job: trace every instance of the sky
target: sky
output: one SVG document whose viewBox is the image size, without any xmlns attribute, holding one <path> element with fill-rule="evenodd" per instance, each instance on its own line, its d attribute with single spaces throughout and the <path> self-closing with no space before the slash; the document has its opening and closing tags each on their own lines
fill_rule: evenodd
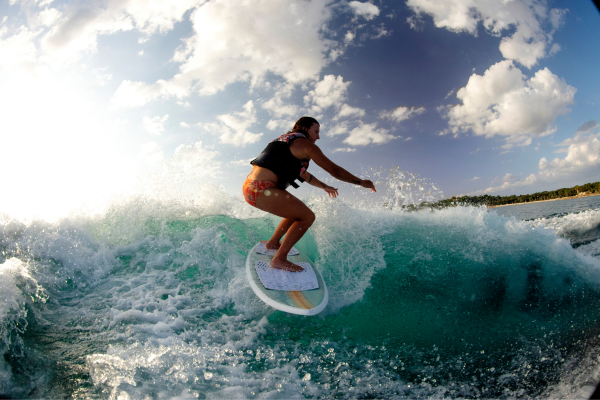
<svg viewBox="0 0 600 400">
<path fill-rule="evenodd" d="M 295 120 L 306 114 L 321 122 L 321 138 L 316 144 L 336 163 L 362 178 L 375 177 L 373 171 L 397 168 L 430 180 L 449 197 L 457 195 L 510 195 L 557 189 L 600 180 L 600 14 L 592 1 L 494 0 L 399 0 L 348 1 L 324 0 L 97 0 L 91 1 L 1 0 L 0 5 L 0 164 L 3 188 L 0 198 L 0 214 L 23 215 L 32 212 L 57 215 L 72 207 L 125 192 L 160 174 L 175 182 L 178 176 L 196 176 L 236 196 L 250 168 L 249 163 L 271 140 L 291 129 Z M 312 163 L 309 171 L 324 181 L 328 174 Z M 347 183 L 337 183 L 342 195 L 351 193 Z"/>
</svg>

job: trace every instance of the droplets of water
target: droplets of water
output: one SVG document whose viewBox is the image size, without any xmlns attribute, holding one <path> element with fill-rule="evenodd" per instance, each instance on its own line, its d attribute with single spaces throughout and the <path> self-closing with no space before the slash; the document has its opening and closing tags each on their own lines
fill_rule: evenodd
<svg viewBox="0 0 600 400">
<path fill-rule="evenodd" d="M 375 177 L 378 190 L 382 192 L 384 197 L 384 205 L 388 208 L 396 208 L 410 206 L 412 205 L 417 206 L 423 202 L 430 203 L 443 199 L 443 192 L 432 182 L 428 178 L 423 178 L 418 174 L 401 170 L 400 167 L 394 167 L 388 170 L 383 169 L 373 170 L 370 174 Z"/>
</svg>

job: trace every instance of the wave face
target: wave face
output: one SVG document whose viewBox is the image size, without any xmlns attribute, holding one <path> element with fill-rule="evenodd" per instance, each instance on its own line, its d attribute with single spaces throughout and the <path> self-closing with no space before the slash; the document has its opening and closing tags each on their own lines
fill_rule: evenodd
<svg viewBox="0 0 600 400">
<path fill-rule="evenodd" d="M 584 253 L 597 257 L 600 256 L 600 210 L 597 209 L 593 210 L 588 210 L 577 213 L 573 213 L 547 218 L 540 218 L 528 222 L 532 226 L 541 226 L 551 229 L 558 236 L 563 237 L 569 240 L 573 247 Z"/>
<path fill-rule="evenodd" d="M 114 204 L 104 213 L 94 217 L 72 216 L 55 223 L 32 221 L 27 224 L 5 218 L 0 226 L 0 353 L 0 394 L 16 398 L 146 398 L 364 398 L 405 397 L 493 398 L 581 396 L 594 373 L 600 308 L 600 260 L 570 245 L 568 223 L 554 226 L 550 220 L 524 222 L 481 209 L 461 207 L 437 211 L 406 212 L 385 207 L 314 198 L 307 201 L 318 219 L 298 245 L 322 272 L 329 288 L 330 304 L 318 317 L 301 317 L 272 310 L 256 297 L 246 282 L 244 267 L 247 252 L 258 241 L 269 237 L 279 220 L 253 210 L 242 202 L 212 188 L 200 204 L 134 197 Z M 563 220 L 587 218 L 566 215 Z"/>
</svg>

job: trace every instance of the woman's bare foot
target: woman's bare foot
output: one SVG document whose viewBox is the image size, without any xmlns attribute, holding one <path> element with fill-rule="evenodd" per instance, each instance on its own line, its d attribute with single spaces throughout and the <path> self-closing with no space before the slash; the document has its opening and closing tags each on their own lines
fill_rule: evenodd
<svg viewBox="0 0 600 400">
<path fill-rule="evenodd" d="M 281 244 L 280 242 L 271 243 L 270 241 L 260 241 L 264 243 L 265 243 L 265 248 L 268 250 L 277 250 L 280 248 Z"/>
<path fill-rule="evenodd" d="M 303 271 L 303 267 L 300 266 L 291 262 L 286 259 L 282 260 L 273 258 L 271 262 L 271 268 L 279 269 L 292 272 L 298 272 Z"/>
</svg>

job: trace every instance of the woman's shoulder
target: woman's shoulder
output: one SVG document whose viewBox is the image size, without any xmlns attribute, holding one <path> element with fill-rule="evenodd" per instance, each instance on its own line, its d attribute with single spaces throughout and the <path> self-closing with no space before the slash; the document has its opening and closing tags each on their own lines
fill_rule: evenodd
<svg viewBox="0 0 600 400">
<path fill-rule="evenodd" d="M 306 139 L 306 137 L 304 134 L 297 132 L 286 132 L 288 133 L 282 135 L 273 141 L 276 141 L 285 142 L 289 143 L 296 140 L 297 139 Z"/>
</svg>

